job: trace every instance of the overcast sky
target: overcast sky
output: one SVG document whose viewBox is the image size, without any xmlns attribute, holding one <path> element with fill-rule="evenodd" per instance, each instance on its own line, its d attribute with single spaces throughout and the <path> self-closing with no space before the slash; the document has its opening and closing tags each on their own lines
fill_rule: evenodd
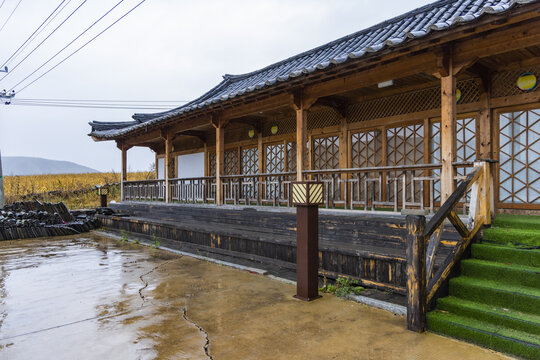
<svg viewBox="0 0 540 360">
<path fill-rule="evenodd" d="M 426 0 L 331 0 L 297 0 L 217 1 L 147 0 L 133 12 L 59 67 L 16 95 L 18 99 L 46 98 L 56 99 L 164 100 L 177 101 L 190 100 L 202 94 L 218 83 L 224 73 L 238 74 L 252 71 L 431 2 Z M 3 156 L 31 156 L 71 161 L 103 171 L 120 170 L 120 153 L 113 142 L 94 142 L 88 135 L 90 128 L 87 124 L 91 120 L 114 121 L 130 120 L 131 114 L 145 110 L 81 109 L 11 105 L 0 105 L 0 148 Z M 1 82 L 0 89 L 9 89 L 37 68 L 118 2 L 114 0 L 89 0 L 35 52 Z M 62 0 L 23 0 L 0 34 L 0 62 L 4 62 L 59 4 Z M 137 4 L 141 0 L 126 0 L 97 25 L 33 77 L 14 89 L 19 89 L 90 39 Z M 135 148 L 128 152 L 129 170 L 146 170 L 154 160 L 154 155 L 149 149 Z M 84 0 L 71 0 L 67 7 L 11 65 L 15 65 Z M 6 0 L 0 11 L 0 28 L 17 4 L 20 0 Z"/>
</svg>

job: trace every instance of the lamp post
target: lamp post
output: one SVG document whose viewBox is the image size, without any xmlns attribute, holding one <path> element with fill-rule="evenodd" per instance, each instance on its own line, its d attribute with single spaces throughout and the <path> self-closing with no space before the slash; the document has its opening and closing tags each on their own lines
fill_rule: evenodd
<svg viewBox="0 0 540 360">
<path fill-rule="evenodd" d="M 109 192 L 109 191 L 108 187 L 104 186 L 100 186 L 98 189 L 98 193 L 100 196 L 100 207 L 105 208 L 103 207 L 107 207 L 107 196 Z"/>
<path fill-rule="evenodd" d="M 296 250 L 297 264 L 296 270 L 297 276 L 297 292 L 295 296 L 299 300 L 310 301 L 319 298 L 318 287 L 318 206 L 323 203 L 323 182 L 303 181 L 301 182 L 292 182 L 292 202 L 297 208 L 297 252 Z"/>
</svg>

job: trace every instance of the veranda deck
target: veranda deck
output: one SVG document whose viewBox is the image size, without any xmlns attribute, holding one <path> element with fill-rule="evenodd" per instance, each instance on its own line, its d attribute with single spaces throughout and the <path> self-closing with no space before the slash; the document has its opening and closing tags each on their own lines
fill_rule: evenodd
<svg viewBox="0 0 540 360">
<path fill-rule="evenodd" d="M 107 229 L 126 232 L 179 242 L 199 251 L 270 263 L 283 268 L 294 270 L 296 265 L 296 220 L 295 209 L 245 206 L 226 206 L 128 202 L 110 205 L 119 215 L 100 216 L 102 226 Z M 394 213 L 373 213 L 361 211 L 327 210 L 321 208 L 319 216 L 319 252 L 320 272 L 331 278 L 340 275 L 352 276 L 365 286 L 394 291 L 403 295 L 406 291 L 406 231 L 405 216 Z M 438 250 L 442 254 L 448 254 L 449 246 L 458 239 L 458 233 L 449 228 L 444 232 L 442 247 Z"/>
</svg>

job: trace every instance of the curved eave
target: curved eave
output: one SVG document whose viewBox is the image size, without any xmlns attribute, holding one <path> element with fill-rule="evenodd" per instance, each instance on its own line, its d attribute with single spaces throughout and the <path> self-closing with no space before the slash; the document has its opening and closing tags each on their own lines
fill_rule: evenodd
<svg viewBox="0 0 540 360">
<path fill-rule="evenodd" d="M 488 5 L 483 7 L 475 13 L 446 19 L 441 12 L 444 8 L 447 12 L 460 10 L 459 6 L 465 3 L 471 6 L 471 2 L 459 1 L 442 1 L 425 6 L 356 33 L 341 38 L 253 72 L 239 75 L 224 75 L 224 80 L 212 89 L 193 101 L 180 107 L 164 112 L 148 114 L 135 114 L 131 117 L 139 123 L 128 127 L 120 128 L 115 131 L 92 131 L 91 137 L 107 140 L 120 138 L 144 128 L 148 129 L 154 125 L 197 111 L 206 110 L 219 106 L 238 98 L 270 89 L 279 84 L 289 82 L 321 72 L 325 71 L 332 67 L 349 64 L 353 61 L 359 61 L 381 53 L 404 48 L 414 40 L 429 41 L 430 34 L 447 32 L 462 25 L 476 22 L 486 14 L 497 15 L 508 11 L 517 5 L 537 2 L 537 0 L 512 0 L 507 2 L 499 1 L 497 5 Z M 339 45 L 345 46 L 351 39 L 362 37 L 391 25 L 398 26 L 399 22 L 408 17 L 419 23 L 417 15 L 422 14 L 427 11 L 430 17 L 439 16 L 439 20 L 431 24 L 421 31 L 413 29 L 406 31 L 402 29 L 395 29 L 395 35 L 387 37 L 379 42 L 375 41 L 355 51 L 347 51 L 347 49 L 340 49 Z M 330 51 L 336 46 L 335 55 L 305 66 L 300 66 L 286 73 L 267 77 L 261 80 L 257 79 L 270 70 L 278 73 L 276 69 L 294 62 L 307 63 L 306 57 L 322 51 Z M 229 86 L 249 80 L 254 77 L 248 86 L 236 86 L 236 89 L 228 90 Z M 451 6 L 450 10 L 443 6 Z"/>
</svg>

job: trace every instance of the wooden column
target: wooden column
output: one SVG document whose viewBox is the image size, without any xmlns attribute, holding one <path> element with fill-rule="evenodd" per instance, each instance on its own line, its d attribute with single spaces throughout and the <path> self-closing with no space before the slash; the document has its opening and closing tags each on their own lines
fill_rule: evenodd
<svg viewBox="0 0 540 360">
<path fill-rule="evenodd" d="M 216 181 L 216 205 L 223 205 L 223 192 L 221 178 L 224 174 L 224 126 L 222 123 L 218 123 L 216 127 Z"/>
<path fill-rule="evenodd" d="M 263 140 L 262 131 L 260 131 L 259 133 L 258 131 L 258 136 L 257 140 L 258 140 L 257 144 L 258 158 L 258 171 L 259 173 L 263 173 L 265 172 L 264 167 L 264 153 Z"/>
<path fill-rule="evenodd" d="M 165 202 L 168 203 L 171 201 L 171 195 L 169 183 L 172 167 L 171 157 L 172 141 L 172 137 L 168 132 L 165 136 L 165 158 L 164 163 L 165 163 L 164 167 L 165 167 L 164 171 L 165 179 Z"/>
<path fill-rule="evenodd" d="M 346 117 L 342 117 L 340 121 L 339 146 L 339 168 L 342 169 L 348 168 L 349 139 L 348 132 L 348 125 Z M 346 208 L 348 202 L 347 200 L 347 196 L 349 192 L 347 190 L 347 183 L 344 183 L 341 189 L 341 198 L 345 201 L 344 208 Z M 348 174 L 342 173 L 340 178 L 345 181 L 348 177 Z"/>
<path fill-rule="evenodd" d="M 203 151 L 204 157 L 204 177 L 210 176 L 209 175 L 208 156 L 209 156 L 207 143 L 205 141 L 204 146 L 204 153 Z M 177 177 L 180 177 L 178 174 Z"/>
<path fill-rule="evenodd" d="M 486 74 L 482 79 L 480 98 L 479 97 L 480 110 L 478 113 L 477 123 L 478 135 L 478 154 L 477 158 L 482 159 L 493 159 L 492 148 L 492 139 L 491 135 L 492 131 L 492 113 L 490 101 L 491 95 L 491 85 L 489 76 Z"/>
<path fill-rule="evenodd" d="M 441 173 L 441 205 L 455 191 L 455 171 L 452 165 L 456 157 L 456 98 L 455 94 L 456 84 L 456 79 L 453 73 L 452 65 L 450 60 L 450 68 L 449 75 L 441 77 L 441 162 L 442 166 Z"/>
<path fill-rule="evenodd" d="M 297 181 L 303 181 L 304 179 L 303 175 L 305 158 L 307 154 L 306 148 L 307 132 L 307 110 L 301 108 L 296 110 L 296 121 L 297 135 L 296 139 L 297 163 Z"/>
<path fill-rule="evenodd" d="M 124 145 L 121 145 L 121 201 L 124 201 L 124 182 L 127 181 L 127 155 L 128 147 Z M 156 163 L 156 169 L 157 167 L 157 161 Z"/>
</svg>

